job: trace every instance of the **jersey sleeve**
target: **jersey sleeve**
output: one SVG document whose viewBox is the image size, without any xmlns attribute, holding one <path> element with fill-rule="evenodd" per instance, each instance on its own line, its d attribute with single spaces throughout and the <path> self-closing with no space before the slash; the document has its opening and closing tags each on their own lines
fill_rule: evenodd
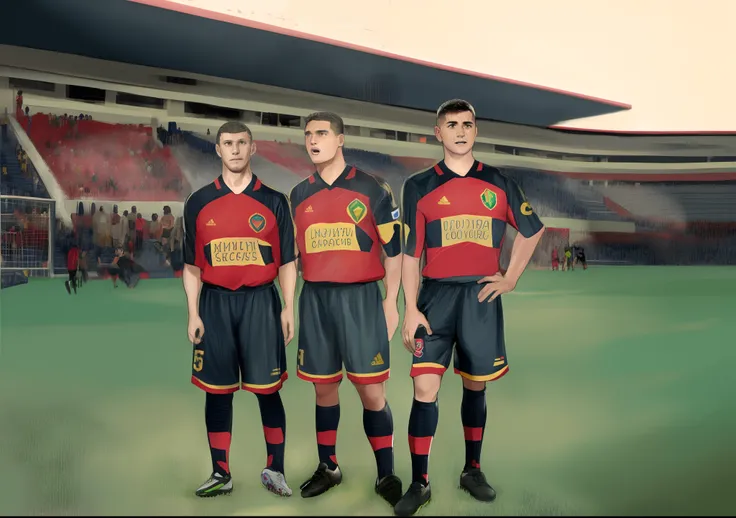
<svg viewBox="0 0 736 518">
<path fill-rule="evenodd" d="M 523 237 L 528 238 L 533 236 L 539 232 L 544 226 L 540 219 L 534 211 L 517 182 L 510 178 L 506 178 L 506 191 L 508 203 L 507 212 L 507 220 Z"/>
<path fill-rule="evenodd" d="M 184 205 L 184 215 L 183 219 L 184 235 L 184 260 L 185 264 L 196 266 L 196 222 L 198 214 L 198 209 L 195 202 L 192 199 L 192 194 L 187 199 Z"/>
<path fill-rule="evenodd" d="M 293 261 L 297 258 L 295 238 L 295 229 L 293 221 L 293 214 L 286 196 L 280 195 L 275 214 L 277 222 L 279 236 L 281 261 L 281 265 L 287 264 Z"/>
<path fill-rule="evenodd" d="M 395 257 L 401 253 L 401 237 L 400 210 L 396 203 L 391 189 L 388 183 L 379 181 L 382 188 L 373 203 L 372 209 L 378 234 L 385 252 L 388 257 Z"/>
<path fill-rule="evenodd" d="M 402 195 L 403 227 L 403 253 L 411 256 L 415 258 L 420 258 L 423 254 L 425 234 L 425 217 L 420 211 L 418 207 L 420 196 L 416 185 L 410 178 L 405 181 L 403 188 Z"/>
</svg>

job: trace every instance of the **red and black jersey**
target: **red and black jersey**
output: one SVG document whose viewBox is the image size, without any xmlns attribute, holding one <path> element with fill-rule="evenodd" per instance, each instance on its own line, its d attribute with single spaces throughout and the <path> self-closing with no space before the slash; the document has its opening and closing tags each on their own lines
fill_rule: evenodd
<svg viewBox="0 0 736 518">
<path fill-rule="evenodd" d="M 446 279 L 489 276 L 498 272 L 500 251 L 507 224 L 511 224 L 523 237 L 531 237 L 543 228 L 543 224 L 533 210 L 517 183 L 497 169 L 476 161 L 466 176 L 460 176 L 449 169 L 443 161 L 428 170 L 417 174 L 407 179 L 403 189 L 403 213 L 404 253 L 419 259 L 426 248 L 426 263 L 422 273 L 424 277 L 435 279 Z"/>
<path fill-rule="evenodd" d="M 67 254 L 67 271 L 74 271 L 78 269 L 79 263 L 79 250 L 76 246 L 72 246 L 69 250 Z"/>
<path fill-rule="evenodd" d="M 305 280 L 313 282 L 362 283 L 381 279 L 386 275 L 381 260 L 381 249 L 385 250 L 388 257 L 395 257 L 401 253 L 399 210 L 389 185 L 381 180 L 352 166 L 347 166 L 332 185 L 328 185 L 317 172 L 293 188 L 290 197 L 294 221 L 297 230 L 296 239 Z"/>
<path fill-rule="evenodd" d="M 276 277 L 280 266 L 295 260 L 294 228 L 286 196 L 268 187 L 254 175 L 251 182 L 241 194 L 235 194 L 229 189 L 221 176 L 211 183 L 191 194 L 185 203 L 184 212 L 184 228 L 185 232 L 184 263 L 200 267 L 202 282 L 234 290 L 244 286 L 259 286 L 273 281 Z"/>
</svg>

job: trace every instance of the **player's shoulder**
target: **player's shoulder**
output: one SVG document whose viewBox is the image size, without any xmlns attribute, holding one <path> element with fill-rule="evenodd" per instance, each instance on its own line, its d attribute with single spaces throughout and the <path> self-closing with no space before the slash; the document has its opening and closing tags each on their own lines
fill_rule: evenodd
<svg viewBox="0 0 736 518">
<path fill-rule="evenodd" d="M 357 190 L 362 192 L 371 198 L 382 196 L 384 192 L 392 193 L 392 191 L 389 183 L 383 178 L 379 176 L 362 170 L 354 166 L 351 168 L 355 171 L 352 180 Z"/>
<path fill-rule="evenodd" d="M 437 172 L 438 163 L 431 167 L 417 172 L 405 179 L 403 186 L 403 190 L 405 191 L 409 190 L 417 193 L 421 197 L 427 194 L 436 188 L 442 183 L 439 181 L 440 176 Z"/>
<path fill-rule="evenodd" d="M 286 202 L 287 198 L 286 194 L 271 187 L 258 178 L 256 187 L 253 191 L 264 201 L 269 202 L 277 204 Z"/>
<path fill-rule="evenodd" d="M 293 206 L 297 205 L 313 194 L 318 190 L 315 176 L 313 174 L 299 182 L 293 187 L 289 193 L 288 198 Z"/>
<path fill-rule="evenodd" d="M 516 181 L 508 171 L 501 170 L 500 168 L 479 162 L 478 171 L 478 177 L 485 181 L 506 191 L 516 185 Z"/>
<path fill-rule="evenodd" d="M 185 208 L 188 210 L 193 210 L 197 211 L 218 197 L 219 197 L 219 190 L 216 185 L 215 181 L 214 181 L 193 191 L 185 200 Z"/>
</svg>

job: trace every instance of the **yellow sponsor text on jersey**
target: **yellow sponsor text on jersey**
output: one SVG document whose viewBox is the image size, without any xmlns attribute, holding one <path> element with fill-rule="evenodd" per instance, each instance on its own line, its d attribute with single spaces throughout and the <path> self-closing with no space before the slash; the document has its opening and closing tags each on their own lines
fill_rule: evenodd
<svg viewBox="0 0 736 518">
<path fill-rule="evenodd" d="M 211 261 L 213 267 L 226 266 L 240 266 L 253 265 L 264 266 L 265 264 L 261 251 L 260 246 L 271 246 L 264 241 L 254 238 L 219 238 L 210 242 Z"/>
<path fill-rule="evenodd" d="M 492 224 L 493 218 L 485 216 L 465 215 L 459 215 L 455 216 L 447 217 L 441 219 L 442 231 L 442 246 L 449 246 L 464 243 L 472 243 L 491 248 L 493 247 Z"/>
<path fill-rule="evenodd" d="M 318 223 L 309 226 L 305 232 L 305 240 L 306 254 L 317 253 L 332 251 L 360 251 L 360 247 L 356 235 L 356 228 L 354 224 L 344 223 Z"/>
</svg>

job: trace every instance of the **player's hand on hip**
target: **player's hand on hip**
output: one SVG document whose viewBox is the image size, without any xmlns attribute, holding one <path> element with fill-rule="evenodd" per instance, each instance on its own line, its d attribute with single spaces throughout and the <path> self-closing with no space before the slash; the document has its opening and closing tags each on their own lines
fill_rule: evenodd
<svg viewBox="0 0 736 518">
<path fill-rule="evenodd" d="M 432 335 L 432 331 L 426 318 L 422 313 L 415 309 L 416 310 L 407 310 L 404 320 L 402 331 L 402 337 L 405 348 L 414 355 L 415 349 L 414 337 L 420 325 L 424 326 L 428 335 Z"/>
<path fill-rule="evenodd" d="M 490 297 L 488 301 L 489 303 L 494 300 L 499 296 L 505 293 L 512 292 L 515 288 L 515 283 L 503 275 L 499 272 L 491 276 L 487 276 L 477 281 L 480 284 L 486 284 L 479 292 L 478 297 L 479 302 L 483 302 Z"/>
<path fill-rule="evenodd" d="M 194 317 L 190 317 L 188 324 L 188 336 L 190 343 L 197 344 L 201 343 L 202 339 L 204 335 L 204 327 L 203 322 L 199 316 Z"/>
<path fill-rule="evenodd" d="M 383 308 L 385 316 L 388 334 L 389 341 L 391 340 L 395 333 L 398 327 L 400 318 L 397 305 L 395 301 L 384 300 L 383 304 Z"/>
<path fill-rule="evenodd" d="M 294 337 L 295 331 L 294 316 L 294 312 L 292 308 L 286 307 L 281 311 L 281 325 L 284 338 L 285 345 L 288 345 Z"/>
</svg>

